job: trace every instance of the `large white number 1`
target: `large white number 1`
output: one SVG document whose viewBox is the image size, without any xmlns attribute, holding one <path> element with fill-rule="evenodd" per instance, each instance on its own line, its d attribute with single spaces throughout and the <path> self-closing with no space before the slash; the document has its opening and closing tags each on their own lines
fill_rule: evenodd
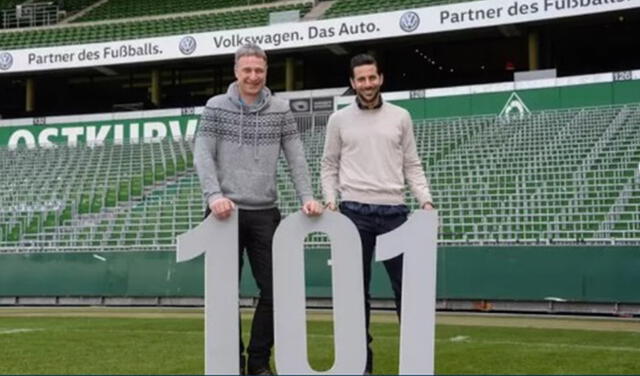
<svg viewBox="0 0 640 376">
<path fill-rule="evenodd" d="M 435 317 L 436 283 L 437 237 L 437 212 L 419 210 L 409 217 L 408 221 L 393 231 L 378 237 L 376 251 L 376 261 L 383 261 L 403 254 L 403 271 L 399 374 L 434 374 L 434 333 Z"/>
<path fill-rule="evenodd" d="M 230 375 L 239 375 L 239 301 L 238 297 L 239 291 L 238 212 L 234 211 L 231 217 L 224 220 L 217 220 L 212 214 L 195 228 L 177 237 L 177 262 L 188 261 L 204 253 L 205 266 L 205 374 Z"/>
</svg>

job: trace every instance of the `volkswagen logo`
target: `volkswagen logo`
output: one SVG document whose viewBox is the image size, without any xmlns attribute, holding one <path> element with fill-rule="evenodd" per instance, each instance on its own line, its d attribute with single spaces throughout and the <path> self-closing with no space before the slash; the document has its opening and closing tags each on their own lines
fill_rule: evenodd
<svg viewBox="0 0 640 376">
<path fill-rule="evenodd" d="M 1 53 L 0 54 L 0 70 L 7 70 L 11 68 L 13 64 L 13 58 L 11 54 L 7 52 L 3 52 Z"/>
<path fill-rule="evenodd" d="M 187 36 L 183 38 L 182 39 L 179 44 L 179 49 L 184 55 L 188 55 L 192 54 L 195 50 L 197 45 L 195 38 L 191 36 Z"/>
<path fill-rule="evenodd" d="M 417 13 L 412 11 L 408 11 L 401 16 L 399 24 L 402 30 L 406 32 L 411 32 L 415 31 L 418 27 L 420 23 L 420 19 Z"/>
</svg>

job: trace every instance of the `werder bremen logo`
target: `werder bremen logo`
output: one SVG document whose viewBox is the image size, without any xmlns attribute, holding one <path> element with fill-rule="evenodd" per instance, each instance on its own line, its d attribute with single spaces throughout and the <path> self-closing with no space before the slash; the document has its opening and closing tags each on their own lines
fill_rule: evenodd
<svg viewBox="0 0 640 376">
<path fill-rule="evenodd" d="M 191 36 L 186 36 L 180 41 L 179 45 L 179 49 L 184 55 L 188 55 L 192 54 L 195 50 L 197 46 L 197 43 L 195 39 Z"/>
<path fill-rule="evenodd" d="M 412 11 L 408 11 L 401 16 L 399 24 L 402 30 L 406 32 L 412 32 L 416 30 L 420 24 L 420 19 L 417 13 Z"/>
<path fill-rule="evenodd" d="M 7 52 L 3 52 L 1 53 L 0 54 L 0 70 L 7 70 L 11 68 L 13 64 L 13 58 L 11 54 Z"/>
<path fill-rule="evenodd" d="M 512 93 L 499 115 L 503 120 L 509 121 L 515 119 L 522 119 L 526 115 L 531 113 L 531 112 L 526 105 L 522 99 L 515 92 Z"/>
</svg>

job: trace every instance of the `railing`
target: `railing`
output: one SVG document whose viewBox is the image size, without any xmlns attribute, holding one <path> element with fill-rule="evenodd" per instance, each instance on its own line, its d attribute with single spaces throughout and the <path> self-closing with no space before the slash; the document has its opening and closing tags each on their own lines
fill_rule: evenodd
<svg viewBox="0 0 640 376">
<path fill-rule="evenodd" d="M 0 28 L 4 29 L 15 28 L 20 28 L 42 26 L 57 24 L 61 16 L 60 10 L 58 6 L 51 2 L 45 3 L 34 3 L 18 5 L 15 8 L 0 10 Z"/>
</svg>

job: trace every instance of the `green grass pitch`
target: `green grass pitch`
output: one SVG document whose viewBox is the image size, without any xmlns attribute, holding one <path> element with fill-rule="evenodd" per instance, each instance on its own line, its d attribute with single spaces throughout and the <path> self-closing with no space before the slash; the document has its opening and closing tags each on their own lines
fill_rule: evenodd
<svg viewBox="0 0 640 376">
<path fill-rule="evenodd" d="M 2 308 L 0 312 L 0 374 L 203 374 L 203 316 L 201 310 L 112 309 L 28 309 Z M 515 317 L 483 317 L 439 315 L 436 333 L 436 374 L 640 374 L 640 321 L 619 319 L 604 320 L 519 318 Z M 398 352 L 398 325 L 393 315 L 383 313 L 374 315 L 372 326 L 375 357 L 374 374 L 397 374 Z M 309 313 L 308 330 L 310 362 L 316 370 L 327 370 L 333 362 L 333 327 L 328 313 Z M 243 327 L 246 337 L 250 324 L 244 313 Z"/>
</svg>

